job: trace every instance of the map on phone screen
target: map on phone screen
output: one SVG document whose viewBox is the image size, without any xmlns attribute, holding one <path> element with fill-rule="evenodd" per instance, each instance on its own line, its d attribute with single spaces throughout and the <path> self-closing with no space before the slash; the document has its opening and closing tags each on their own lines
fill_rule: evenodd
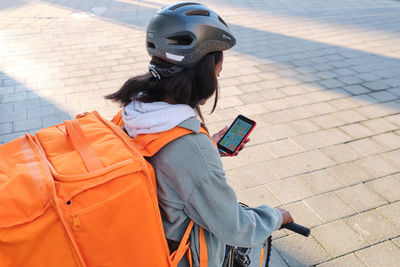
<svg viewBox="0 0 400 267">
<path fill-rule="evenodd" d="M 241 120 L 237 120 L 228 131 L 223 138 L 219 143 L 223 146 L 227 148 L 232 151 L 234 151 L 239 144 L 240 146 L 240 144 L 243 139 L 247 134 L 252 127 L 252 125 L 248 123 Z"/>
</svg>

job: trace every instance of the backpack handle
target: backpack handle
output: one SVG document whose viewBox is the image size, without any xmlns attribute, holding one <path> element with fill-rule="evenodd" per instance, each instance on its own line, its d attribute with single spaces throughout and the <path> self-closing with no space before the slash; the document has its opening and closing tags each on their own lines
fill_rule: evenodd
<svg viewBox="0 0 400 267">
<path fill-rule="evenodd" d="M 78 120 L 74 119 L 72 120 L 68 120 L 64 121 L 65 129 L 66 129 L 67 137 L 73 148 L 78 152 L 88 171 L 90 172 L 98 170 L 104 168 L 104 166 L 102 162 L 93 148 L 90 144 L 85 135 L 80 125 Z"/>
</svg>

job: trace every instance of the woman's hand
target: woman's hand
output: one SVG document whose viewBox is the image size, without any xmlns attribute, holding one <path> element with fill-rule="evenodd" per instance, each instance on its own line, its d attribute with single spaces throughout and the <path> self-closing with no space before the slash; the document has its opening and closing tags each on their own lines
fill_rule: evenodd
<svg viewBox="0 0 400 267">
<path fill-rule="evenodd" d="M 228 128 L 228 126 L 225 126 L 223 129 L 213 135 L 212 138 L 216 143 L 218 143 L 226 132 L 227 132 Z M 250 138 L 246 138 L 246 140 L 240 145 L 239 149 L 234 155 L 234 156 L 238 155 L 239 151 L 241 151 L 244 147 L 244 145 L 250 141 Z M 221 157 L 228 156 L 223 152 L 219 151 Z"/>
<path fill-rule="evenodd" d="M 284 209 L 278 208 L 278 209 L 281 213 L 283 218 L 282 225 L 284 225 L 290 223 L 294 221 L 289 212 L 290 211 L 288 211 Z M 283 227 L 279 228 L 282 229 L 282 228 Z"/>
</svg>

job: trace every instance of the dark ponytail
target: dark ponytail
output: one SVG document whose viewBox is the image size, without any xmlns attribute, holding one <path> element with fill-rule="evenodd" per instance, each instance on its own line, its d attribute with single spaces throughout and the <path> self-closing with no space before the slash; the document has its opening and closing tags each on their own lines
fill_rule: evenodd
<svg viewBox="0 0 400 267">
<path fill-rule="evenodd" d="M 215 97 L 212 112 L 215 110 L 219 95 L 218 80 L 216 74 L 216 64 L 223 60 L 223 53 L 219 51 L 208 54 L 191 69 L 184 69 L 170 77 L 159 80 L 151 75 L 150 72 L 145 74 L 133 77 L 126 81 L 122 87 L 114 93 L 105 96 L 105 98 L 119 103 L 123 106 L 127 105 L 133 100 L 148 103 L 169 100 L 176 104 L 187 104 L 196 110 L 202 122 L 204 121 L 199 104 L 201 100 L 207 99 L 215 93 Z M 161 60 L 153 57 L 151 62 L 166 67 L 171 67 L 170 63 Z"/>
</svg>

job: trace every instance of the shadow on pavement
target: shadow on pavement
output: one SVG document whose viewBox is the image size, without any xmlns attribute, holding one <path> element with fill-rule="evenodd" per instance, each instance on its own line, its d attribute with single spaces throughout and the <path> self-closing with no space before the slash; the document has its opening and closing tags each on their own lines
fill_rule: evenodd
<svg viewBox="0 0 400 267">
<path fill-rule="evenodd" d="M 15 8 L 17 8 L 26 4 L 26 1 L 22 0 L 16 0 L 14 1 L 0 1 L 0 10 L 10 9 Z"/>
<path fill-rule="evenodd" d="M 53 125 L 73 117 L 65 111 L 57 107 L 57 105 L 50 102 L 22 84 L 11 78 L 6 74 L 0 71 L 0 144 L 8 142 L 22 135 L 26 132 L 33 134 L 39 129 Z"/>
<path fill-rule="evenodd" d="M 258 67 L 262 72 L 278 74 L 278 78 L 289 80 L 294 85 L 306 84 L 322 90 L 331 90 L 336 93 L 357 98 L 363 101 L 384 106 L 396 110 L 400 110 L 400 105 L 397 101 L 400 97 L 400 93 L 382 92 L 388 89 L 395 91 L 400 91 L 400 59 L 358 50 L 271 32 L 235 24 L 229 24 L 233 32 L 238 38 L 238 44 L 232 49 L 243 55 L 249 55 L 262 61 Z M 138 27 L 143 30 L 152 16 L 163 4 L 150 1 L 138 1 L 126 2 L 110 0 L 97 2 L 95 6 L 92 1 L 72 1 L 42 0 L 44 2 L 74 11 L 93 13 L 99 18 L 109 22 Z M 337 9 L 333 8 L 315 16 L 315 12 L 310 14 L 312 20 L 326 20 L 330 23 L 337 23 L 345 27 L 350 26 L 354 22 L 350 19 L 342 21 L 342 16 L 322 16 L 330 12 L 337 13 Z M 355 12 L 356 16 L 382 16 L 382 10 L 389 10 L 385 7 L 372 9 L 360 7 L 358 11 L 348 9 L 342 12 L 343 17 L 350 12 Z M 258 11 L 276 12 L 295 17 L 301 16 L 305 17 L 309 13 L 305 11 L 294 11 L 290 9 L 286 14 L 281 5 L 280 9 L 276 7 L 266 10 L 260 7 Z M 239 1 L 231 4 L 236 7 L 254 4 L 259 7 L 255 1 L 247 3 Z M 356 25 L 358 27 L 372 28 L 376 23 L 367 24 L 363 22 Z M 379 27 L 385 28 L 385 24 L 380 22 Z M 311 6 L 311 10 L 317 10 Z"/>
</svg>

